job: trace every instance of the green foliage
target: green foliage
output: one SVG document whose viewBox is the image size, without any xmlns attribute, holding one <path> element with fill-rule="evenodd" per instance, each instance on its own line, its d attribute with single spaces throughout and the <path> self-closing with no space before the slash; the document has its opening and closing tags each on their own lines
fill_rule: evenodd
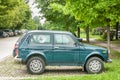
<svg viewBox="0 0 120 80">
<path fill-rule="evenodd" d="M 61 24 L 63 23 L 50 23 L 48 20 L 42 27 L 42 29 L 48 30 L 46 29 L 53 30 L 64 30 L 65 28 L 66 27 Z"/>
<path fill-rule="evenodd" d="M 120 1 L 118 0 L 97 0 L 99 1 L 93 0 L 75 0 L 77 1 L 70 0 L 66 0 L 66 4 L 64 8 L 63 7 L 64 13 L 73 15 L 78 20 L 83 21 L 85 26 L 89 25 L 90 26 L 107 26 L 109 23 L 109 21 L 111 26 L 115 24 L 116 22 L 120 22 L 120 8 L 119 4 L 120 6 Z"/>
<path fill-rule="evenodd" d="M 25 2 L 24 0 L 0 0 L 0 28 L 9 28 L 13 29 L 17 28 L 17 29 L 21 28 L 23 24 L 28 22 L 31 16 L 31 12 L 29 11 L 29 7 L 28 6 Z"/>
<path fill-rule="evenodd" d="M 112 41 L 115 35 L 115 32 L 114 31 L 110 31 L 110 40 Z M 107 40 L 107 31 L 104 31 L 102 37 L 104 40 Z"/>
<path fill-rule="evenodd" d="M 51 23 L 51 28 L 48 24 L 49 27 L 49 28 L 46 27 L 46 29 L 53 29 L 61 30 L 74 31 L 72 30 L 77 28 L 78 21 L 75 21 L 77 20 L 73 17 L 75 16 L 70 16 L 69 14 L 67 15 L 63 14 L 63 13 L 62 9 L 58 9 L 63 7 L 61 6 L 64 5 L 65 5 L 65 1 L 63 0 L 46 0 L 48 1 L 44 0 L 37 0 L 38 4 L 39 2 L 39 6 L 41 9 L 41 13 L 43 13 L 45 18 L 46 18 L 47 22 L 48 22 L 48 20 L 50 25 Z M 59 6 L 57 7 L 53 6 L 56 4 L 60 4 L 56 6 Z M 49 23 L 47 23 L 45 23 L 47 24 Z"/>
<path fill-rule="evenodd" d="M 103 33 L 106 29 L 106 27 L 96 27 L 98 28 L 93 28 L 92 30 L 92 34 L 95 35 L 102 35 Z"/>
<path fill-rule="evenodd" d="M 31 30 L 35 30 L 36 28 L 36 24 L 34 20 L 33 19 L 29 19 L 28 21 L 23 24 L 21 28 Z"/>
</svg>

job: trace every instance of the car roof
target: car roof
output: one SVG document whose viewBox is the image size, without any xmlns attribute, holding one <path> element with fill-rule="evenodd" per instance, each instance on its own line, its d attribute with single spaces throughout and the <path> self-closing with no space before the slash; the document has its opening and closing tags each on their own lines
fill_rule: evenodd
<svg viewBox="0 0 120 80">
<path fill-rule="evenodd" d="M 34 30 L 26 32 L 29 33 L 61 33 L 68 34 L 72 34 L 70 32 L 66 31 L 61 31 L 49 30 Z"/>
</svg>

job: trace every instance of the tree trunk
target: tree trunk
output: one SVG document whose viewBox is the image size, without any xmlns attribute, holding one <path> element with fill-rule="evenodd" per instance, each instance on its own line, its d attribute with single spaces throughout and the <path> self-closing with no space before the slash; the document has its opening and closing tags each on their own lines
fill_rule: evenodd
<svg viewBox="0 0 120 80">
<path fill-rule="evenodd" d="M 117 41 L 118 39 L 118 32 L 119 26 L 119 22 L 117 22 L 116 25 L 116 30 L 115 35 Z"/>
<path fill-rule="evenodd" d="M 80 38 L 80 28 L 78 26 L 78 38 Z"/>
<path fill-rule="evenodd" d="M 89 44 L 90 41 L 89 40 L 89 26 L 87 26 L 86 29 L 86 40 Z"/>
<path fill-rule="evenodd" d="M 107 45 L 108 53 L 110 53 L 110 25 L 108 25 L 107 28 Z"/>
</svg>

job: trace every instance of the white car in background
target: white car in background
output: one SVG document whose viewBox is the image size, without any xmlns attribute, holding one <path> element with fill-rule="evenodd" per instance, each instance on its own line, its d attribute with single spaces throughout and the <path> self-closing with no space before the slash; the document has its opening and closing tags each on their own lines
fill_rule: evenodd
<svg viewBox="0 0 120 80">
<path fill-rule="evenodd" d="M 120 38 L 120 31 L 118 31 L 118 38 Z"/>
</svg>

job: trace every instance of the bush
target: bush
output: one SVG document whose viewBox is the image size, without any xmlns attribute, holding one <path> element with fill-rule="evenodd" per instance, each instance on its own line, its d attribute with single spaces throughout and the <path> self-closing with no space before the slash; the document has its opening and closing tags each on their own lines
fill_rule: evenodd
<svg viewBox="0 0 120 80">
<path fill-rule="evenodd" d="M 103 28 L 100 27 L 92 29 L 92 35 L 102 35 L 106 28 Z"/>
<path fill-rule="evenodd" d="M 110 40 L 112 41 L 114 39 L 114 35 L 115 35 L 114 31 L 110 31 Z M 106 40 L 107 40 L 107 31 L 106 29 L 103 33 L 102 38 Z"/>
</svg>

